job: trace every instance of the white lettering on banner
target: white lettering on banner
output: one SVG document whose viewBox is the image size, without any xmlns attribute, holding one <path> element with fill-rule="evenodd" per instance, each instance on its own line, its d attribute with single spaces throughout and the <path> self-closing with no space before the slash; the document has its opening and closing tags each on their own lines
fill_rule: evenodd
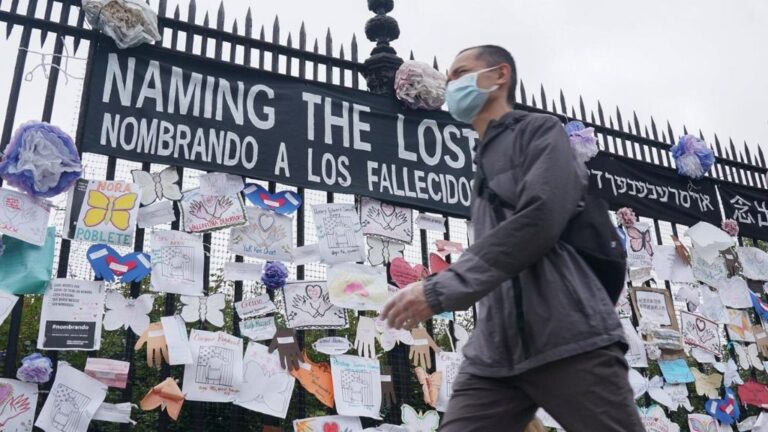
<svg viewBox="0 0 768 432">
<path fill-rule="evenodd" d="M 714 208 L 709 195 L 691 191 L 686 191 L 667 186 L 657 186 L 653 184 L 641 181 L 637 181 L 627 178 L 593 169 L 591 172 L 596 177 L 598 188 L 602 190 L 608 186 L 604 184 L 603 177 L 606 181 L 610 181 L 610 186 L 614 196 L 626 195 L 630 195 L 642 198 L 657 200 L 663 203 L 672 202 L 679 206 L 687 208 L 691 208 L 692 204 L 696 204 L 698 211 L 704 212 L 714 210 Z"/>
<path fill-rule="evenodd" d="M 731 217 L 739 223 L 752 224 L 756 224 L 760 227 L 768 226 L 768 203 L 755 200 L 754 201 L 750 201 L 738 195 L 737 195 L 729 201 L 734 206 L 734 211 Z M 753 213 L 753 206 L 756 211 L 757 219 Z"/>
<path fill-rule="evenodd" d="M 395 165 L 386 164 L 368 160 L 367 164 L 368 186 L 369 191 L 389 194 L 404 197 L 410 197 L 454 204 L 461 202 L 464 206 L 469 206 L 471 201 L 472 181 L 464 177 L 457 178 L 451 175 L 441 173 L 437 174 L 433 172 L 426 173 L 420 170 L 411 170 L 407 167 L 399 167 Z"/>
</svg>

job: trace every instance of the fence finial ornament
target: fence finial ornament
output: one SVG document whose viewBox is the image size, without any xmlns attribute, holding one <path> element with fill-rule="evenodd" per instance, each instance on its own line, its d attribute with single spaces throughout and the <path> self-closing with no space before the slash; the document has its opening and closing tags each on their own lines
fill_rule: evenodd
<svg viewBox="0 0 768 432">
<path fill-rule="evenodd" d="M 390 46 L 390 42 L 397 39 L 401 33 L 396 19 L 387 15 L 394 7 L 394 0 L 368 0 L 368 9 L 377 15 L 366 21 L 365 32 L 368 39 L 376 44 L 369 58 L 365 60 L 363 73 L 365 77 L 370 91 L 376 94 L 391 94 L 393 91 L 395 73 L 403 62 L 403 59 L 398 56 L 395 49 Z"/>
</svg>

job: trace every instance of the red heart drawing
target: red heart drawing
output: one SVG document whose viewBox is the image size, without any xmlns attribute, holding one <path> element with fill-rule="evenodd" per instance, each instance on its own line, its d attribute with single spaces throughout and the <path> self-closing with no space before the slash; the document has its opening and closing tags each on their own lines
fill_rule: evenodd
<svg viewBox="0 0 768 432">
<path fill-rule="evenodd" d="M 323 428 L 323 432 L 339 432 L 340 428 L 338 424 L 334 422 L 330 422 L 332 423 L 324 423 Z"/>
<path fill-rule="evenodd" d="M 445 259 L 438 254 L 434 253 L 430 253 L 429 257 L 430 269 L 430 273 L 433 274 L 438 273 L 448 268 L 449 264 L 445 260 Z"/>
<path fill-rule="evenodd" d="M 400 257 L 396 257 L 391 261 L 389 273 L 392 279 L 399 288 L 403 288 L 412 283 L 425 278 L 428 274 L 427 270 L 424 266 L 419 264 L 414 266 L 412 266 L 404 259 Z"/>
<path fill-rule="evenodd" d="M 136 261 L 130 260 L 132 261 L 122 262 L 118 261 L 115 257 L 111 256 L 106 256 L 105 260 L 108 266 L 116 276 L 122 276 L 122 275 L 136 267 L 137 264 Z"/>
<path fill-rule="evenodd" d="M 304 288 L 306 293 L 310 299 L 319 299 L 322 295 L 322 287 L 319 285 L 308 285 Z"/>
</svg>

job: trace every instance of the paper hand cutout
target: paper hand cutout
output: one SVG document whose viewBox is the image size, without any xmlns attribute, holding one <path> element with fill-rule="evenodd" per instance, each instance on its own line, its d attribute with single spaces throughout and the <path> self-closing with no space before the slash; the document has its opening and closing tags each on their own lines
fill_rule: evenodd
<svg viewBox="0 0 768 432">
<path fill-rule="evenodd" d="M 669 394 L 663 389 L 664 381 L 662 377 L 656 376 L 649 379 L 644 376 L 634 369 L 630 369 L 629 374 L 629 380 L 633 390 L 635 399 L 642 397 L 647 392 L 654 400 L 670 409 L 674 406 L 676 406 Z"/>
<path fill-rule="evenodd" d="M 752 329 L 755 336 L 756 344 L 760 352 L 764 357 L 768 357 L 768 332 L 760 325 L 754 325 Z"/>
<path fill-rule="evenodd" d="M 750 381 L 738 387 L 738 396 L 741 401 L 741 403 L 755 406 L 759 408 L 768 408 L 768 386 L 754 381 Z"/>
<path fill-rule="evenodd" d="M 122 327 L 126 329 L 130 327 L 133 332 L 137 335 L 142 335 L 150 323 L 150 319 L 148 315 L 151 311 L 153 307 L 154 297 L 149 294 L 144 294 L 135 299 L 131 298 L 127 300 L 121 293 L 114 291 L 110 291 L 106 296 L 105 305 L 107 309 L 103 319 L 103 325 L 106 330 L 113 331 Z"/>
<path fill-rule="evenodd" d="M 409 356 L 414 366 L 421 366 L 428 369 L 431 368 L 431 358 L 429 350 L 430 348 L 435 352 L 440 352 L 441 350 L 427 332 L 424 328 L 419 327 L 411 330 L 411 333 L 414 340 L 414 344 L 410 348 Z"/>
<path fill-rule="evenodd" d="M 13 419 L 29 411 L 30 409 L 34 411 L 35 407 L 30 406 L 29 396 L 25 394 L 13 395 L 13 386 L 6 384 L 0 384 L 0 428 L 4 428 Z"/>
<path fill-rule="evenodd" d="M 149 255 L 141 252 L 134 252 L 123 256 L 111 247 L 103 244 L 97 244 L 90 247 L 86 254 L 89 262 L 95 273 L 95 276 L 102 279 L 107 282 L 113 282 L 118 278 L 125 283 L 138 282 L 151 273 L 151 261 Z"/>
<path fill-rule="evenodd" d="M 146 342 L 147 347 L 146 352 L 147 365 L 150 367 L 160 368 L 163 358 L 168 364 L 169 360 L 169 356 L 166 342 L 163 330 L 162 323 L 158 322 L 149 325 L 135 344 L 135 350 L 139 351 Z"/>
<path fill-rule="evenodd" d="M 376 333 L 375 322 L 373 318 L 362 316 L 359 317 L 355 342 L 355 347 L 359 356 L 374 359 L 376 355 L 375 346 L 375 339 Z"/>
<path fill-rule="evenodd" d="M 421 384 L 424 395 L 424 402 L 432 407 L 436 407 L 439 392 L 442 382 L 442 372 L 437 371 L 430 375 L 422 367 L 416 367 L 415 373 L 420 384 Z"/>
<path fill-rule="evenodd" d="M 152 410 L 158 407 L 167 411 L 168 416 L 175 420 L 177 420 L 184 401 L 184 396 L 174 379 L 169 377 L 164 381 L 151 389 L 140 402 L 140 406 L 142 410 L 147 411 Z"/>
<path fill-rule="evenodd" d="M 402 329 L 394 329 L 388 326 L 386 321 L 382 320 L 377 317 L 375 321 L 375 326 L 377 333 L 377 338 L 381 347 L 385 351 L 390 351 L 395 347 L 397 343 L 403 343 L 407 345 L 413 345 L 413 339 L 411 334 L 408 330 Z"/>
<path fill-rule="evenodd" d="M 695 378 L 695 385 L 696 391 L 699 396 L 705 396 L 713 398 L 717 397 L 719 389 L 722 383 L 723 376 L 717 373 L 709 375 L 703 373 L 695 368 L 691 368 L 691 372 Z"/>
<path fill-rule="evenodd" d="M 330 408 L 334 408 L 334 395 L 331 368 L 328 363 L 314 363 L 304 354 L 303 360 L 298 369 L 290 371 L 291 375 L 296 378 L 307 391 L 312 394 L 322 403 Z"/>
<path fill-rule="evenodd" d="M 380 377 L 381 383 L 382 401 L 383 407 L 388 407 L 396 405 L 397 400 L 392 379 L 391 367 L 382 365 Z"/>
<path fill-rule="evenodd" d="M 302 356 L 295 338 L 295 330 L 279 327 L 276 332 L 269 346 L 268 352 L 271 353 L 277 349 L 279 354 L 281 365 L 283 368 L 289 371 L 296 370 L 300 367 L 299 362 Z"/>
<path fill-rule="evenodd" d="M 739 403 L 735 393 L 730 387 L 725 387 L 725 396 L 721 399 L 711 399 L 705 403 L 705 410 L 708 414 L 724 424 L 729 425 L 733 424 L 738 420 L 740 413 Z"/>
</svg>

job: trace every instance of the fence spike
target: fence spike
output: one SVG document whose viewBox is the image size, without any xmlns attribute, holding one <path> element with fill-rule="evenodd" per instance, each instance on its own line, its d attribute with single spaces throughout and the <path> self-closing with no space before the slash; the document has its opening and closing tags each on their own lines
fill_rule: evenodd
<svg viewBox="0 0 768 432">
<path fill-rule="evenodd" d="M 547 104 L 547 99 L 543 85 L 542 83 L 540 86 L 540 92 L 542 107 L 542 109 L 546 110 L 548 109 Z"/>
<path fill-rule="evenodd" d="M 760 164 L 763 168 L 766 168 L 766 162 L 763 151 L 760 145 L 757 146 L 758 152 L 758 156 Z"/>
<path fill-rule="evenodd" d="M 527 96 L 524 84 L 524 83 L 521 79 L 520 84 L 521 103 L 524 105 L 527 105 Z"/>
<path fill-rule="evenodd" d="M 327 29 L 326 40 L 326 42 L 325 55 L 333 57 L 333 43 L 330 28 Z"/>
<path fill-rule="evenodd" d="M 279 18 L 276 14 L 275 19 L 273 24 L 272 37 L 272 42 L 276 44 L 280 44 L 280 29 Z"/>
<path fill-rule="evenodd" d="M 560 98 L 561 112 L 567 115 L 568 110 L 564 94 L 561 88 L 560 90 Z"/>
<path fill-rule="evenodd" d="M 196 0 L 190 0 L 188 8 L 188 14 L 187 19 L 189 23 L 195 24 L 196 22 Z M 190 38 L 189 34 L 187 37 Z"/>
<path fill-rule="evenodd" d="M 289 48 L 292 48 L 293 44 L 292 39 L 292 34 L 289 32 L 287 39 L 286 44 Z"/>
<path fill-rule="evenodd" d="M 223 0 L 221 0 L 219 8 L 217 14 L 217 30 L 223 31 L 224 27 L 225 16 L 225 12 Z"/>
<path fill-rule="evenodd" d="M 658 141 L 658 134 L 657 127 L 655 121 L 653 117 L 651 117 L 651 130 L 652 136 L 654 140 Z"/>
<path fill-rule="evenodd" d="M 705 140 L 703 133 L 701 129 L 699 129 L 699 137 L 701 140 Z"/>
<path fill-rule="evenodd" d="M 646 138 L 650 137 L 649 132 L 647 124 L 645 127 L 644 125 L 644 135 Z"/>
<path fill-rule="evenodd" d="M 670 143 L 674 143 L 674 139 L 675 135 L 672 129 L 671 125 L 668 120 L 667 122 L 667 126 L 668 134 L 670 139 Z"/>
<path fill-rule="evenodd" d="M 356 34 L 353 33 L 351 44 L 351 59 L 354 63 L 359 61 L 358 52 L 358 45 L 356 37 Z"/>
<path fill-rule="evenodd" d="M 259 40 L 264 41 L 266 40 L 265 35 L 265 28 L 263 24 L 260 29 Z"/>
<path fill-rule="evenodd" d="M 253 31 L 253 26 L 252 11 L 250 7 L 248 7 L 248 8 L 245 19 L 245 35 L 250 38 L 254 37 L 253 36 L 252 29 Z"/>
<path fill-rule="evenodd" d="M 623 126 L 623 122 L 621 113 L 619 108 L 617 105 L 616 110 L 616 120 L 620 131 L 624 131 Z"/>
<path fill-rule="evenodd" d="M 604 126 L 606 125 L 603 110 L 601 104 L 601 103 L 598 99 L 598 117 L 600 124 L 600 125 Z"/>
<path fill-rule="evenodd" d="M 579 96 L 579 105 L 581 117 L 582 120 L 586 120 L 587 117 L 584 102 L 582 96 Z"/>
<path fill-rule="evenodd" d="M 317 54 L 319 54 L 319 43 L 317 38 L 315 38 L 314 43 L 313 52 Z"/>
<path fill-rule="evenodd" d="M 10 9 L 11 13 L 17 13 L 18 8 L 19 0 L 12 0 Z M 6 23 L 6 39 L 10 38 L 14 25 L 14 24 L 10 23 Z"/>
<path fill-rule="evenodd" d="M 593 124 L 597 124 L 596 121 L 594 111 L 591 111 L 590 114 L 590 122 Z"/>
<path fill-rule="evenodd" d="M 299 36 L 299 49 L 303 51 L 307 50 L 306 49 L 306 35 L 305 24 L 303 20 L 300 27 Z"/>
<path fill-rule="evenodd" d="M 207 11 L 206 11 L 203 22 L 203 26 L 205 27 L 209 27 L 209 15 Z"/>
<path fill-rule="evenodd" d="M 532 95 L 531 98 L 532 99 L 531 104 L 532 107 L 537 108 L 537 104 L 536 102 L 535 95 Z"/>
<path fill-rule="evenodd" d="M 723 150 L 722 148 L 717 134 L 714 135 L 715 143 L 715 147 L 714 145 L 716 155 L 720 157 L 724 157 Z"/>
<path fill-rule="evenodd" d="M 436 56 L 434 56 L 433 59 L 433 68 L 438 71 L 440 70 Z"/>
<path fill-rule="evenodd" d="M 638 135 L 640 134 L 641 128 L 641 127 L 636 111 L 633 111 L 633 118 L 635 130 Z M 647 137 L 647 127 L 645 136 Z"/>
<path fill-rule="evenodd" d="M 744 147 L 745 162 L 750 163 L 754 163 L 752 156 L 749 150 L 749 146 L 747 144 L 745 140 L 744 142 L 744 144 L 743 149 Z"/>
<path fill-rule="evenodd" d="M 414 59 L 415 61 L 414 53 L 412 49 L 410 52 L 410 55 L 409 60 L 413 61 Z"/>
<path fill-rule="evenodd" d="M 84 26 L 85 20 L 85 14 L 82 8 L 80 8 L 79 11 L 77 20 L 76 25 L 77 27 L 81 28 Z M 78 37 L 74 39 L 73 44 L 75 54 L 78 50 L 81 42 L 81 38 Z"/>
<path fill-rule="evenodd" d="M 684 124 L 683 127 L 683 133 L 684 135 L 688 135 L 689 134 L 686 126 Z"/>
<path fill-rule="evenodd" d="M 571 117 L 572 119 L 576 119 L 577 117 L 575 110 L 575 108 L 573 107 L 571 107 Z"/>
<path fill-rule="evenodd" d="M 339 58 L 343 60 L 345 59 L 345 55 L 343 43 L 340 48 Z"/>
<path fill-rule="evenodd" d="M 737 161 L 741 161 L 740 155 L 739 154 L 732 139 L 733 138 L 729 138 L 730 147 L 732 154 L 732 160 Z"/>
<path fill-rule="evenodd" d="M 174 11 L 173 15 L 173 19 L 176 20 L 180 20 L 180 8 L 179 4 L 177 4 Z"/>
</svg>

